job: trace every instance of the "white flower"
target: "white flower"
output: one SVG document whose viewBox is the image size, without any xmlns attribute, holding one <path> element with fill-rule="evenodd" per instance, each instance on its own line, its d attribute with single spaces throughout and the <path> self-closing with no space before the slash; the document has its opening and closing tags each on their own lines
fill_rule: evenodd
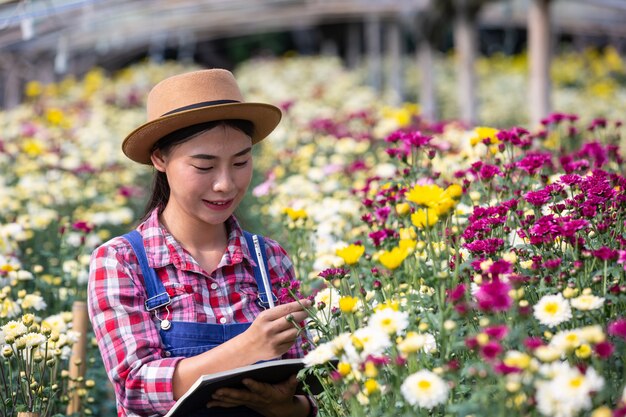
<svg viewBox="0 0 626 417">
<path fill-rule="evenodd" d="M 447 399 L 448 395 L 448 387 L 445 381 L 431 371 L 426 370 L 422 370 L 407 377 L 401 387 L 401 391 L 406 401 L 412 405 L 429 409 L 444 403 Z"/>
<path fill-rule="evenodd" d="M 4 334 L 5 339 L 10 338 L 15 339 L 27 333 L 28 329 L 21 321 L 12 320 L 2 326 L 2 330 Z"/>
<path fill-rule="evenodd" d="M 436 341 L 433 335 L 427 333 L 423 333 L 409 332 L 403 340 L 398 343 L 398 347 L 399 351 L 405 354 L 412 353 L 422 350 L 426 353 L 436 352 L 437 348 Z"/>
<path fill-rule="evenodd" d="M 304 358 L 304 362 L 306 367 L 323 364 L 328 362 L 335 357 L 336 352 L 335 347 L 333 341 L 327 342 L 320 345 L 313 350 L 308 353 Z"/>
<path fill-rule="evenodd" d="M 350 338 L 350 343 L 346 343 L 344 346 L 344 351 L 349 362 L 356 363 L 360 363 L 366 358 L 371 355 L 380 354 L 391 344 L 388 334 L 377 328 L 365 327 L 355 331 Z"/>
<path fill-rule="evenodd" d="M 572 330 L 567 330 L 556 333 L 550 341 L 549 345 L 560 351 L 562 355 L 572 351 L 581 346 L 585 342 L 579 329 L 574 329 Z"/>
<path fill-rule="evenodd" d="M 588 368 L 585 374 L 581 373 L 578 368 L 569 366 L 566 362 L 562 362 L 542 367 L 541 373 L 552 379 L 544 381 L 538 381 L 536 384 L 537 402 L 539 411 L 545 416 L 568 417 L 573 416 L 583 409 L 588 409 L 592 406 L 590 395 L 602 389 L 604 385 L 604 380 L 592 367 Z"/>
<path fill-rule="evenodd" d="M 45 336 L 39 333 L 30 332 L 18 338 L 15 343 L 17 346 L 22 345 L 28 348 L 38 347 L 39 346 L 45 344 L 46 340 Z"/>
<path fill-rule="evenodd" d="M 550 327 L 556 326 L 572 318 L 572 314 L 570 306 L 567 300 L 559 293 L 555 295 L 547 295 L 541 298 L 538 303 L 534 307 L 534 316 L 540 323 Z"/>
<path fill-rule="evenodd" d="M 331 321 L 332 315 L 332 310 L 339 308 L 339 304 L 340 294 L 335 289 L 331 287 L 327 287 L 319 291 L 315 296 L 314 301 L 316 306 L 323 302 L 325 308 L 318 310 L 317 315 L 318 320 L 326 324 L 327 324 Z"/>
<path fill-rule="evenodd" d="M 17 317 L 21 313 L 21 309 L 18 303 L 6 297 L 0 304 L 0 318 L 10 318 Z"/>
<path fill-rule="evenodd" d="M 61 333 L 65 333 L 68 329 L 67 323 L 62 314 L 56 314 L 46 318 L 42 321 L 42 325 L 46 325 L 56 332 Z"/>
<path fill-rule="evenodd" d="M 583 310 L 585 311 L 597 309 L 603 306 L 605 299 L 591 294 L 584 294 L 570 300 L 571 306 L 579 310 Z"/>
<path fill-rule="evenodd" d="M 380 309 L 370 316 L 368 326 L 376 328 L 390 335 L 396 334 L 397 335 L 403 332 L 408 327 L 409 321 L 409 316 L 407 312 L 396 311 L 392 308 L 388 307 L 386 308 Z"/>
<path fill-rule="evenodd" d="M 42 296 L 34 294 L 27 294 L 23 299 L 21 305 L 22 309 L 33 309 L 39 311 L 44 310 L 47 306 L 46 302 Z"/>
</svg>

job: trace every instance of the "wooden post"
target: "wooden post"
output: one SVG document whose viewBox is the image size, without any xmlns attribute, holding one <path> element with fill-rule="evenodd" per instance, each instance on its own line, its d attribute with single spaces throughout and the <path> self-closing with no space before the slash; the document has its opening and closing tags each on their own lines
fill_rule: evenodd
<svg viewBox="0 0 626 417">
<path fill-rule="evenodd" d="M 403 81 L 402 48 L 402 33 L 400 25 L 396 17 L 387 24 L 386 38 L 387 48 L 388 80 L 388 87 L 393 94 L 393 104 L 398 105 L 404 100 Z"/>
<path fill-rule="evenodd" d="M 437 107 L 434 68 L 433 48 L 430 42 L 426 39 L 421 39 L 418 46 L 417 59 L 421 77 L 420 82 L 420 91 L 419 95 L 420 99 L 421 115 L 423 119 L 429 122 L 433 122 L 437 120 Z"/>
<path fill-rule="evenodd" d="M 551 50 L 551 38 L 549 0 L 532 0 L 529 8 L 528 19 L 529 77 L 529 106 L 530 126 L 533 128 L 539 127 L 541 119 L 545 118 L 551 111 L 550 95 L 551 91 L 550 72 Z"/>
<path fill-rule="evenodd" d="M 70 358 L 69 371 L 69 379 L 70 377 L 69 387 L 74 390 L 70 394 L 70 401 L 67 408 L 67 414 L 69 415 L 80 411 L 81 404 L 78 390 L 83 387 L 86 367 L 86 357 L 87 337 L 89 322 L 86 302 L 82 301 L 75 301 L 72 308 L 73 318 L 73 323 L 72 330 L 79 333 L 78 340 L 72 348 L 72 354 Z"/>
<path fill-rule="evenodd" d="M 381 30 L 380 17 L 374 14 L 368 17 L 366 23 L 366 45 L 368 57 L 368 66 L 369 80 L 370 84 L 376 91 L 380 92 L 382 85 L 381 78 L 382 80 L 381 38 Z"/>
<path fill-rule="evenodd" d="M 454 40 L 457 60 L 458 87 L 460 114 L 460 120 L 470 126 L 476 125 L 477 117 L 476 87 L 475 62 L 477 51 L 477 33 L 474 19 L 470 16 L 468 8 L 468 0 L 456 0 L 456 13 L 454 21 Z"/>
</svg>

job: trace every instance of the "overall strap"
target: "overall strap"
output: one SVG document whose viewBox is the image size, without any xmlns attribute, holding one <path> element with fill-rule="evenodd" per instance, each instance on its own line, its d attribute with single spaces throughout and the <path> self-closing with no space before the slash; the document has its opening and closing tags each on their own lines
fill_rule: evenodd
<svg viewBox="0 0 626 417">
<path fill-rule="evenodd" d="M 254 269 L 254 274 L 259 293 L 259 302 L 263 308 L 273 308 L 277 299 L 275 295 L 273 294 L 267 264 L 267 257 L 265 249 L 265 243 L 263 237 L 258 235 L 254 235 L 244 230 L 243 232 L 246 240 L 249 252 L 255 258 L 256 266 Z M 271 294 L 271 298 L 267 296 Z"/>
<path fill-rule="evenodd" d="M 143 239 L 141 235 L 136 229 L 122 236 L 130 243 L 135 253 L 141 269 L 148 297 L 144 304 L 147 311 L 151 311 L 169 305 L 171 302 L 169 294 L 167 293 L 163 284 L 156 274 L 155 270 L 149 267 L 147 257 L 143 243 Z"/>
</svg>

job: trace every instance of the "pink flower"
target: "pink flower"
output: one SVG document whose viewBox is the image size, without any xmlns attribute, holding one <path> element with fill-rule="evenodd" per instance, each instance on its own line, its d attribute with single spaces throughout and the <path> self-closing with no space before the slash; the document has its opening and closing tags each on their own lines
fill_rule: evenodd
<svg viewBox="0 0 626 417">
<path fill-rule="evenodd" d="M 626 340 L 626 319 L 624 318 L 620 318 L 615 321 L 609 324 L 608 329 L 608 333 L 611 335 L 619 337 L 625 340 Z"/>
<path fill-rule="evenodd" d="M 504 339 L 508 333 L 508 327 L 505 325 L 498 325 L 494 326 L 491 326 L 484 329 L 484 333 L 495 339 L 500 340 Z"/>
<path fill-rule="evenodd" d="M 488 360 L 492 360 L 496 358 L 502 351 L 502 347 L 497 341 L 491 341 L 480 347 L 480 352 L 483 357 Z"/>
<path fill-rule="evenodd" d="M 596 344 L 595 348 L 595 352 L 600 358 L 605 359 L 609 358 L 613 353 L 614 352 L 614 348 L 613 344 L 607 341 L 606 341 Z"/>
<path fill-rule="evenodd" d="M 503 282 L 498 279 L 494 279 L 493 281 L 481 285 L 478 291 L 475 295 L 480 309 L 487 312 L 501 312 L 506 311 L 512 306 L 512 300 L 508 293 L 512 287 L 507 283 Z"/>
<path fill-rule="evenodd" d="M 524 344 L 526 348 L 530 350 L 534 350 L 539 347 L 544 345 L 544 344 L 543 340 L 537 337 L 529 337 L 524 340 Z"/>
</svg>

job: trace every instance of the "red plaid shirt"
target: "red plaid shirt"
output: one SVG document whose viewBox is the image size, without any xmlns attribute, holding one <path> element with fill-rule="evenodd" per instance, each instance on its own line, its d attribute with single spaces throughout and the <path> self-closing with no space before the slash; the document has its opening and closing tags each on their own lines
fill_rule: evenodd
<svg viewBox="0 0 626 417">
<path fill-rule="evenodd" d="M 108 375 L 115 388 L 119 416 L 131 416 L 164 415 L 174 404 L 172 382 L 173 370 L 182 357 L 166 357 L 159 333 L 159 319 L 145 310 L 144 303 L 147 297 L 137 260 L 129 243 L 117 236 L 95 250 L 91 256 L 88 298 L 89 314 Z M 254 261 L 247 248 L 242 230 L 233 215 L 227 220 L 228 240 L 227 248 L 215 271 L 209 275 L 159 222 L 157 209 L 137 229 L 143 237 L 149 266 L 155 269 L 171 298 L 169 320 L 221 324 L 253 321 L 261 310 L 256 303 L 257 287 L 253 272 Z M 270 277 L 274 288 L 278 288 L 279 279 L 294 279 L 293 265 L 285 251 L 277 242 L 266 238 L 266 247 Z M 303 357 L 302 342 L 300 337 L 284 358 Z M 161 319 L 165 318 L 166 312 L 164 308 L 156 311 Z"/>
</svg>

